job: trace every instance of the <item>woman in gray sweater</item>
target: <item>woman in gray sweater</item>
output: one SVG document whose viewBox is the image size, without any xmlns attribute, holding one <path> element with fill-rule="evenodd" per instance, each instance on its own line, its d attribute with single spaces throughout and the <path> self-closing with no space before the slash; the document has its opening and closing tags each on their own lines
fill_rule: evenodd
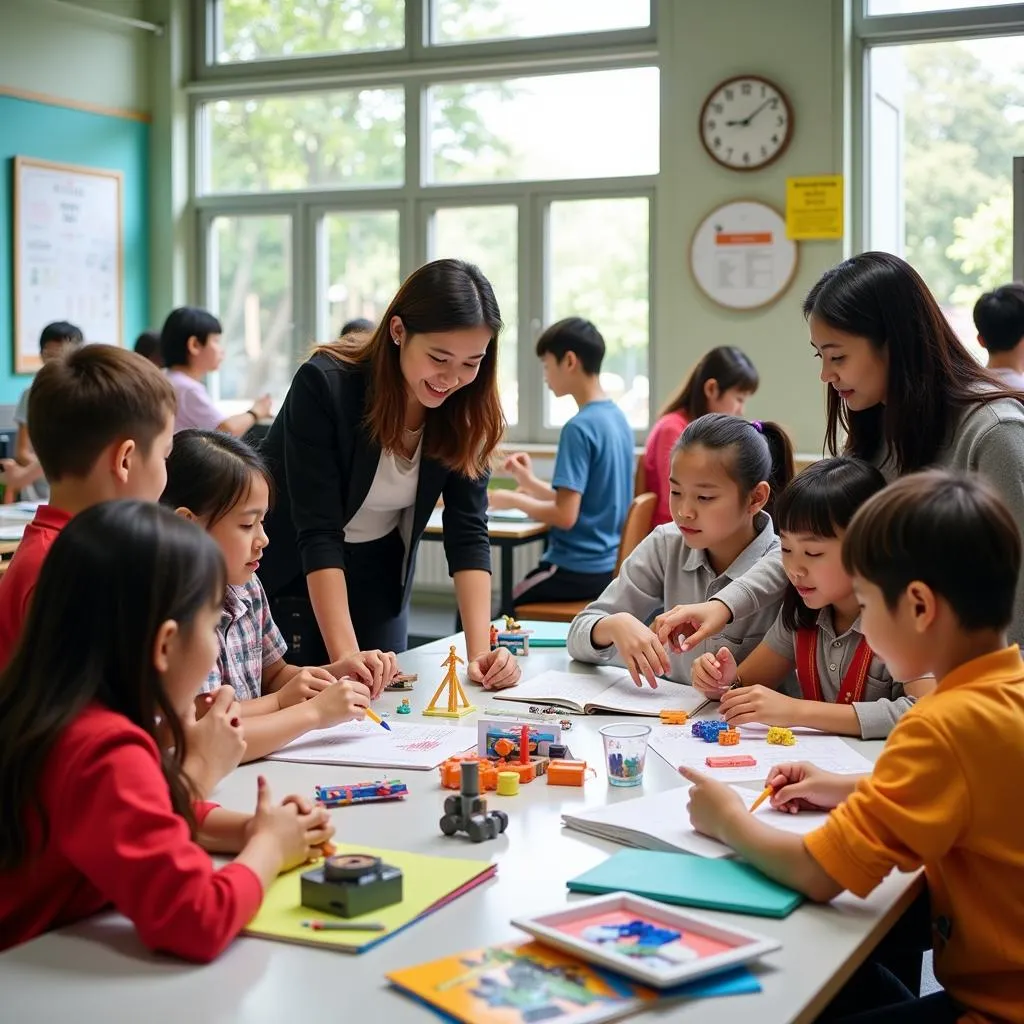
<svg viewBox="0 0 1024 1024">
<path fill-rule="evenodd" d="M 955 335 L 923 280 L 911 266 L 892 254 L 871 252 L 853 257 L 825 273 L 808 295 L 803 305 L 815 357 L 821 360 L 820 378 L 827 387 L 827 451 L 859 457 L 877 466 L 888 480 L 931 467 L 981 473 L 999 493 L 1020 525 L 1024 516 L 1024 395 L 1000 384 L 977 363 Z M 787 583 L 780 557 L 771 554 L 704 604 L 678 605 L 658 617 L 652 627 L 674 650 L 696 646 L 723 630 L 733 618 L 744 619 L 761 606 L 778 600 Z M 1024 645 L 1024 576 L 1019 580 L 1009 640 Z"/>
</svg>

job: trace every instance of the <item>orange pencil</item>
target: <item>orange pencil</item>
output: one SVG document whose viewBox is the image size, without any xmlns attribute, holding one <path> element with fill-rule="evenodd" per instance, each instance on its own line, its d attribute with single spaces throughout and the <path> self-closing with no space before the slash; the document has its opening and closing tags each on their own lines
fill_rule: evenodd
<svg viewBox="0 0 1024 1024">
<path fill-rule="evenodd" d="M 772 786 L 767 786 L 756 799 L 750 808 L 750 813 L 755 812 L 758 808 L 768 797 L 772 795 L 774 791 Z"/>
</svg>

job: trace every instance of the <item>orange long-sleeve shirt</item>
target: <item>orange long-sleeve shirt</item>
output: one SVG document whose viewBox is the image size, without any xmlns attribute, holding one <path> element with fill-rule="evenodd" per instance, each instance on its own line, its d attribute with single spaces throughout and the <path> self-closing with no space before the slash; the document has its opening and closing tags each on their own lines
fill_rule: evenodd
<svg viewBox="0 0 1024 1024">
<path fill-rule="evenodd" d="M 991 1018 L 1024 1024 L 1024 815 L 1020 801 L 1024 779 L 1024 665 L 1016 646 L 967 662 L 944 678 L 933 693 L 921 699 L 894 728 L 871 776 L 861 781 L 849 799 L 831 813 L 828 823 L 804 838 L 809 853 L 838 884 L 864 897 L 895 868 L 908 872 L 923 866 L 931 895 L 936 977 L 954 998 L 970 1010 L 966 1019 L 975 1022 Z"/>
<path fill-rule="evenodd" d="M 248 867 L 234 862 L 217 870 L 206 852 L 191 840 L 185 821 L 174 812 L 155 741 L 125 717 L 96 703 L 87 708 L 58 738 L 45 766 L 38 797 L 49 818 L 48 840 L 14 871 L 0 874 L 0 949 L 93 914 L 109 903 L 133 921 L 142 941 L 149 947 L 203 963 L 216 957 L 252 918 L 262 902 L 262 883 Z M 38 816 L 30 817 L 30 833 L 39 838 Z M 214 805 L 204 804 L 196 808 L 200 822 Z"/>
</svg>

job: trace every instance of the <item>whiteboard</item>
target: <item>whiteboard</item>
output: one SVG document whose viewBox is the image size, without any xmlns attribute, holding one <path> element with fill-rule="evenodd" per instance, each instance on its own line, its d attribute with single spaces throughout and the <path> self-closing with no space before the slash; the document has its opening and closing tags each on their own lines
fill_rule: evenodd
<svg viewBox="0 0 1024 1024">
<path fill-rule="evenodd" d="M 39 339 L 42 328 L 52 321 L 67 320 L 81 328 L 87 342 L 123 343 L 123 288 L 122 173 L 54 163 L 16 156 L 14 189 L 15 373 L 32 372 L 40 366 Z"/>
<path fill-rule="evenodd" d="M 775 301 L 787 290 L 796 272 L 798 255 L 797 243 L 787 238 L 784 218 L 777 210 L 764 203 L 751 200 L 738 200 L 723 204 L 703 219 L 693 236 L 690 253 L 691 269 L 696 283 L 709 298 L 723 307 L 738 310 L 752 310 L 766 306 Z"/>
</svg>

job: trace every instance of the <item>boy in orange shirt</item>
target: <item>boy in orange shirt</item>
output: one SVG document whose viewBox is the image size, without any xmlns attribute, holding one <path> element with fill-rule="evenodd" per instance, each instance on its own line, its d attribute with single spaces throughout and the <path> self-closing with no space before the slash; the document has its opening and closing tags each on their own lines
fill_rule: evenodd
<svg viewBox="0 0 1024 1024">
<path fill-rule="evenodd" d="M 1006 641 L 1022 554 L 1019 530 L 1003 503 L 977 479 L 935 471 L 906 476 L 866 502 L 844 537 L 843 560 L 861 603 L 863 629 L 870 645 L 899 679 L 934 674 L 941 682 L 894 727 L 870 777 L 837 776 L 807 764 L 781 765 L 768 777 L 777 809 L 835 808 L 826 824 L 803 838 L 758 823 L 731 789 L 683 768 L 680 772 L 691 781 L 689 811 L 693 827 L 730 845 L 761 871 L 823 903 L 846 889 L 865 897 L 895 868 L 908 872 L 923 866 L 930 896 L 936 974 L 946 991 L 922 998 L 872 966 L 855 977 L 837 999 L 845 1011 L 870 1011 L 853 1019 L 873 1022 L 1024 1021 L 1024 817 L 1019 810 L 1021 781 L 1024 777 L 1024 668 L 1019 649 Z"/>
</svg>

